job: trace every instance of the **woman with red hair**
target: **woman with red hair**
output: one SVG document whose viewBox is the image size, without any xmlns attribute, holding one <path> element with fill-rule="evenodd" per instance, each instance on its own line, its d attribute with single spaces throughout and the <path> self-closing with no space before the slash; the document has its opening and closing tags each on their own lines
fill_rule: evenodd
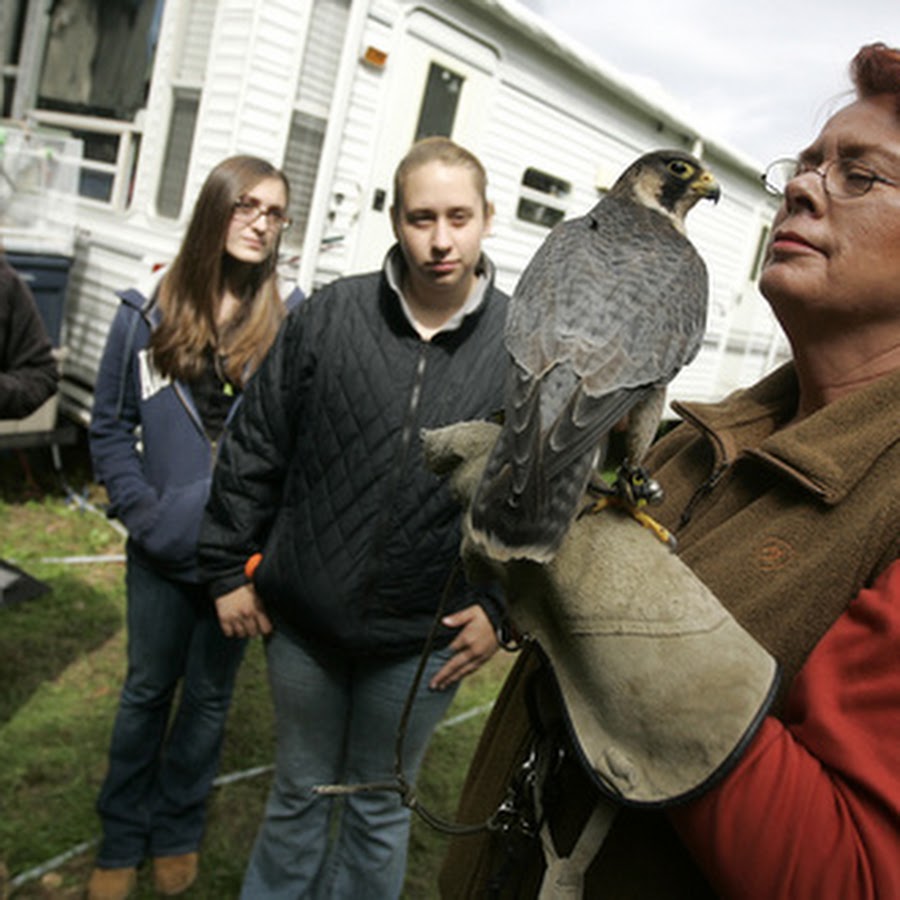
<svg viewBox="0 0 900 900">
<path fill-rule="evenodd" d="M 778 661 L 783 688 L 735 767 L 704 793 L 664 809 L 619 808 L 607 837 L 585 868 L 585 898 L 745 898 L 749 900 L 893 900 L 900 897 L 900 151 L 900 51 L 876 43 L 860 49 L 851 66 L 855 98 L 831 117 L 799 158 L 774 162 L 764 175 L 768 188 L 783 197 L 772 230 L 759 285 L 790 340 L 793 360 L 758 383 L 715 404 L 678 405 L 684 422 L 656 445 L 647 464 L 667 493 L 654 515 L 678 536 L 679 555 L 750 635 Z M 441 875 L 442 898 L 537 897 L 544 867 L 539 846 L 496 836 L 454 841 Z M 511 673 L 476 752 L 459 814 L 465 822 L 485 820 L 506 795 L 511 748 L 528 746 L 529 718 L 524 697 L 534 662 L 529 653 Z M 548 817 L 558 856 L 567 857 L 597 801 L 599 791 L 576 760 L 562 763 Z"/>
</svg>

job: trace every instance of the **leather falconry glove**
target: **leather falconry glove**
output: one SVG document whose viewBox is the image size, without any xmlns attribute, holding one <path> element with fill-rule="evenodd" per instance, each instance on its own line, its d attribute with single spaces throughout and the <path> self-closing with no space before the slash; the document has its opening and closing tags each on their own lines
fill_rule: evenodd
<svg viewBox="0 0 900 900">
<path fill-rule="evenodd" d="M 737 622 L 678 556 L 629 516 L 612 509 L 577 519 L 554 558 L 544 565 L 522 559 L 500 564 L 484 556 L 465 527 L 461 551 L 469 579 L 476 583 L 489 575 L 500 578 L 506 590 L 510 618 L 518 630 L 536 640 L 549 660 L 563 700 L 570 733 L 584 764 L 604 794 L 619 804 L 660 807 L 705 791 L 736 762 L 764 718 L 775 694 L 779 674 L 775 660 Z M 423 433 L 426 461 L 435 473 L 449 475 L 450 488 L 466 511 L 499 427 L 485 422 L 467 422 Z"/>
</svg>

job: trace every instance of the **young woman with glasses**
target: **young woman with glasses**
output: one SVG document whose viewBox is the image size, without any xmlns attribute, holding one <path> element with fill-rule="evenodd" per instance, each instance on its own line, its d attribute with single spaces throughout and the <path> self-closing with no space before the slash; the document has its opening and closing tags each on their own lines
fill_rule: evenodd
<svg viewBox="0 0 900 900">
<path fill-rule="evenodd" d="M 126 289 L 109 333 L 98 376 L 90 432 L 90 445 L 96 476 L 108 491 L 110 515 L 119 519 L 128 530 L 126 571 L 128 667 L 112 735 L 107 774 L 97 803 L 104 832 L 88 888 L 89 900 L 119 900 L 134 889 L 138 865 L 151 857 L 156 890 L 171 896 L 187 889 L 196 877 L 207 799 L 217 769 L 226 716 L 245 642 L 224 636 L 196 564 L 198 534 L 218 444 L 243 391 L 271 345 L 285 315 L 285 307 L 300 300 L 298 289 L 283 303 L 276 270 L 281 233 L 288 225 L 289 186 L 284 174 L 262 159 L 237 155 L 216 165 L 202 186 L 178 254 L 171 266 L 145 286 Z M 181 688 L 175 714 L 170 716 L 179 684 Z"/>
</svg>

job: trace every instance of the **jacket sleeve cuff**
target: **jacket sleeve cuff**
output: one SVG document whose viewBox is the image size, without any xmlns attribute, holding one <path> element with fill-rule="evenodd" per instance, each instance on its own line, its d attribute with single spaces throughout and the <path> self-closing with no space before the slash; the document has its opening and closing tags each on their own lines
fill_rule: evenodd
<svg viewBox="0 0 900 900">
<path fill-rule="evenodd" d="M 505 598 L 498 581 L 487 584 L 479 584 L 477 588 L 472 588 L 472 600 L 483 608 L 493 626 L 501 645 L 505 646 L 513 642 L 514 638 L 508 618 Z"/>
<path fill-rule="evenodd" d="M 214 600 L 243 586 L 250 583 L 250 578 L 249 580 L 242 569 L 233 573 L 219 577 L 211 581 L 209 585 L 209 594 L 211 599 Z"/>
</svg>

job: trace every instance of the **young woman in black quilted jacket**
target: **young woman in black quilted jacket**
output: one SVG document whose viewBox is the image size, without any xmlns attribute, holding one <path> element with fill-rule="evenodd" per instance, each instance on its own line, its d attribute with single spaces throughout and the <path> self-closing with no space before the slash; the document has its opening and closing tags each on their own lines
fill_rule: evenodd
<svg viewBox="0 0 900 900">
<path fill-rule="evenodd" d="M 312 295 L 289 317 L 222 446 L 201 536 L 201 558 L 226 635 L 265 635 L 278 742 L 274 785 L 242 889 L 244 898 L 333 897 L 386 900 L 398 897 L 403 885 L 410 814 L 396 792 L 357 792 L 345 797 L 336 829 L 331 827 L 333 800 L 312 791 L 316 784 L 391 780 L 401 714 L 436 614 L 443 616 L 404 734 L 404 775 L 412 783 L 431 733 L 449 705 L 459 679 L 478 668 L 497 650 L 497 598 L 451 577 L 460 541 L 459 510 L 443 482 L 424 467 L 419 431 L 465 419 L 486 418 L 501 409 L 506 357 L 502 342 L 507 298 L 493 285 L 493 267 L 480 248 L 491 221 L 484 169 L 472 154 L 443 137 L 417 143 L 397 169 L 392 219 L 397 240 L 380 272 L 342 279 Z"/>
</svg>

